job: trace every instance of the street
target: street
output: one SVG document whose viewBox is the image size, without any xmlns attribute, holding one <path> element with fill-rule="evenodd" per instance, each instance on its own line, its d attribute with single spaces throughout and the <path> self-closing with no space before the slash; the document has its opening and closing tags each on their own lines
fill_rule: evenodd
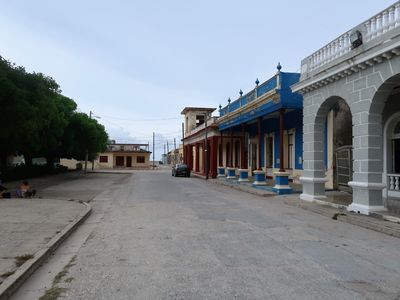
<svg viewBox="0 0 400 300">
<path fill-rule="evenodd" d="M 52 287 L 57 290 L 67 299 L 398 299 L 400 295 L 400 280 L 399 239 L 335 220 L 285 204 L 277 197 L 260 197 L 213 184 L 197 178 L 173 178 L 169 169 L 160 171 L 135 171 L 132 175 L 113 177 L 110 173 L 101 175 L 111 177 L 106 189 L 91 201 L 93 212 L 89 218 L 57 251 L 54 256 L 25 283 L 12 299 L 36 299 Z M 61 280 L 52 285 L 55 274 L 65 271 Z"/>
</svg>

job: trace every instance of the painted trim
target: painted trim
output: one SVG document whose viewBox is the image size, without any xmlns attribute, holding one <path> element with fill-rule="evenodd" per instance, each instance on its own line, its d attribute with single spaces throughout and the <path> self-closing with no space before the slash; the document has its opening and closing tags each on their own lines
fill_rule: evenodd
<svg viewBox="0 0 400 300">
<path fill-rule="evenodd" d="M 386 211 L 386 208 L 383 206 L 370 206 L 361 204 L 353 203 L 347 207 L 348 212 L 349 211 L 354 211 L 354 212 L 363 214 L 368 215 L 372 212 L 382 211 Z"/>
<path fill-rule="evenodd" d="M 300 177 L 299 180 L 303 183 L 324 183 L 328 181 L 328 179 L 324 177 L 324 178 L 305 177 Z"/>
<path fill-rule="evenodd" d="M 311 195 L 302 193 L 300 196 L 300 199 L 308 202 L 314 202 L 316 200 L 322 200 L 327 198 L 327 196 L 323 195 Z"/>
<path fill-rule="evenodd" d="M 274 185 L 274 187 L 272 188 L 279 189 L 288 189 L 292 190 L 292 188 L 288 185 Z"/>
<path fill-rule="evenodd" d="M 363 182 L 350 181 L 349 183 L 348 181 L 348 185 L 352 187 L 352 188 L 356 188 L 372 190 L 380 190 L 386 187 L 387 186 L 383 183 Z"/>
</svg>

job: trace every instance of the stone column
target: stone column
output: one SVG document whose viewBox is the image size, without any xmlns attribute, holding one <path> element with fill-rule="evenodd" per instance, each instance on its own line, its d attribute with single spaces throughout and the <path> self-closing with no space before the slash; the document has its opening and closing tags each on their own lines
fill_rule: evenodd
<svg viewBox="0 0 400 300">
<path fill-rule="evenodd" d="M 246 150 L 245 139 L 245 126 L 243 123 L 242 128 L 242 132 L 240 142 L 240 146 L 241 160 L 240 165 L 241 169 L 247 169 L 247 160 L 246 153 L 245 148 Z"/>
<path fill-rule="evenodd" d="M 382 157 L 383 149 L 381 115 L 374 115 L 370 112 L 369 120 L 365 118 L 361 118 L 361 122 L 356 125 L 355 117 L 353 114 L 353 170 L 353 180 L 347 184 L 353 188 L 353 202 L 348 208 L 348 210 L 364 214 L 369 214 L 372 212 L 385 210 L 383 205 L 382 192 L 385 185 L 382 181 L 382 172 L 383 168 Z"/>
<path fill-rule="evenodd" d="M 220 141 L 219 156 L 219 166 L 222 167 L 223 165 L 223 134 L 221 130 L 220 135 Z"/>
<path fill-rule="evenodd" d="M 325 114 L 321 114 L 320 116 L 315 116 L 318 109 L 318 105 L 313 105 L 311 99 L 306 100 L 306 96 L 304 100 L 303 117 L 303 172 L 300 178 L 303 188 L 302 194 L 300 196 L 301 200 L 310 201 L 326 198 L 325 193 L 325 182 L 328 180 L 325 178 L 324 163 L 324 142 L 323 142 L 325 123 Z"/>
<path fill-rule="evenodd" d="M 207 153 L 205 145 L 205 143 L 203 140 L 202 147 L 202 169 L 201 171 L 203 175 L 206 175 L 206 169 L 207 157 L 206 159 Z"/>
<path fill-rule="evenodd" d="M 195 172 L 199 172 L 199 144 L 196 144 L 195 147 Z"/>
<path fill-rule="evenodd" d="M 229 163 L 228 167 L 234 168 L 233 167 L 233 152 L 234 148 L 233 141 L 233 131 L 231 128 L 230 133 L 230 152 Z"/>
<path fill-rule="evenodd" d="M 214 178 L 217 176 L 217 158 L 218 138 L 217 136 L 213 136 L 210 141 L 210 147 L 211 153 L 209 154 L 210 156 L 210 169 L 211 177 Z"/>
<path fill-rule="evenodd" d="M 190 145 L 188 147 L 188 162 L 190 170 L 194 170 L 193 165 L 193 147 L 194 146 Z"/>
<path fill-rule="evenodd" d="M 261 148 L 262 140 L 261 123 L 261 118 L 259 118 L 257 119 L 258 135 L 258 170 L 262 170 L 262 166 L 261 162 L 262 154 Z"/>
</svg>

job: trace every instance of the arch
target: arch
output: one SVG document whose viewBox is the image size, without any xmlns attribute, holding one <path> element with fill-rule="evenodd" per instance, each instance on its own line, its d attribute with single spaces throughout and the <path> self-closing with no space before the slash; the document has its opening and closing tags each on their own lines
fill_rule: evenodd
<svg viewBox="0 0 400 300">
<path fill-rule="evenodd" d="M 352 181 L 354 168 L 352 158 L 353 132 L 352 128 L 354 122 L 350 106 L 344 99 L 338 96 L 332 96 L 325 100 L 321 105 L 317 113 L 316 120 L 319 122 L 318 127 L 322 134 L 318 134 L 323 138 L 319 145 L 320 156 L 323 155 L 323 175 L 327 181 L 326 187 L 330 189 L 350 191 L 348 183 Z"/>
<path fill-rule="evenodd" d="M 334 170 L 326 176 L 326 170 L 325 166 L 329 164 L 328 157 L 328 149 L 331 149 L 328 143 L 328 135 L 332 140 L 331 145 L 333 145 L 333 129 L 331 134 L 327 131 L 328 115 L 329 113 L 331 122 L 333 124 L 333 119 L 334 112 L 343 110 L 347 112 L 348 123 L 352 123 L 346 127 L 345 130 L 352 129 L 353 121 L 351 115 L 351 108 L 343 98 L 338 96 L 331 96 L 320 102 L 322 103 L 318 106 L 315 103 L 316 110 L 314 118 L 310 120 L 311 115 L 304 116 L 303 139 L 303 156 L 304 160 L 302 177 L 300 178 L 303 184 L 303 193 L 300 197 L 304 200 L 309 200 L 325 198 L 325 183 L 330 179 L 328 183 L 334 187 L 333 177 L 335 177 Z M 331 153 L 332 153 L 331 164 L 333 164 L 333 147 Z M 352 134 L 348 140 L 352 143 Z"/>
</svg>

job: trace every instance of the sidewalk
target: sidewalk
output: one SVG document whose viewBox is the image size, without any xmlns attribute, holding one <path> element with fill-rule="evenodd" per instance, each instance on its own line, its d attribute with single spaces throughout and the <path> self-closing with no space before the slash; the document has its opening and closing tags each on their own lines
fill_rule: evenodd
<svg viewBox="0 0 400 300">
<path fill-rule="evenodd" d="M 75 201 L 33 198 L 31 199 L 13 199 L 0 199 L 0 299 L 7 299 L 10 294 L 27 278 L 90 213 L 91 209 L 86 203 Z"/>
<path fill-rule="evenodd" d="M 294 206 L 326 216 L 336 220 L 348 223 L 383 233 L 400 238 L 400 218 L 384 212 L 375 214 L 368 216 L 346 211 L 346 205 L 339 205 L 329 202 L 320 201 L 318 202 L 308 202 L 300 200 L 299 193 L 296 193 L 288 195 L 276 195 L 275 193 L 259 187 L 254 187 L 248 184 L 240 184 L 235 181 L 230 181 L 224 178 L 218 179 L 208 179 L 208 182 L 229 187 L 234 189 L 264 197 L 273 197 L 274 200 L 283 202 L 288 205 Z"/>
</svg>

